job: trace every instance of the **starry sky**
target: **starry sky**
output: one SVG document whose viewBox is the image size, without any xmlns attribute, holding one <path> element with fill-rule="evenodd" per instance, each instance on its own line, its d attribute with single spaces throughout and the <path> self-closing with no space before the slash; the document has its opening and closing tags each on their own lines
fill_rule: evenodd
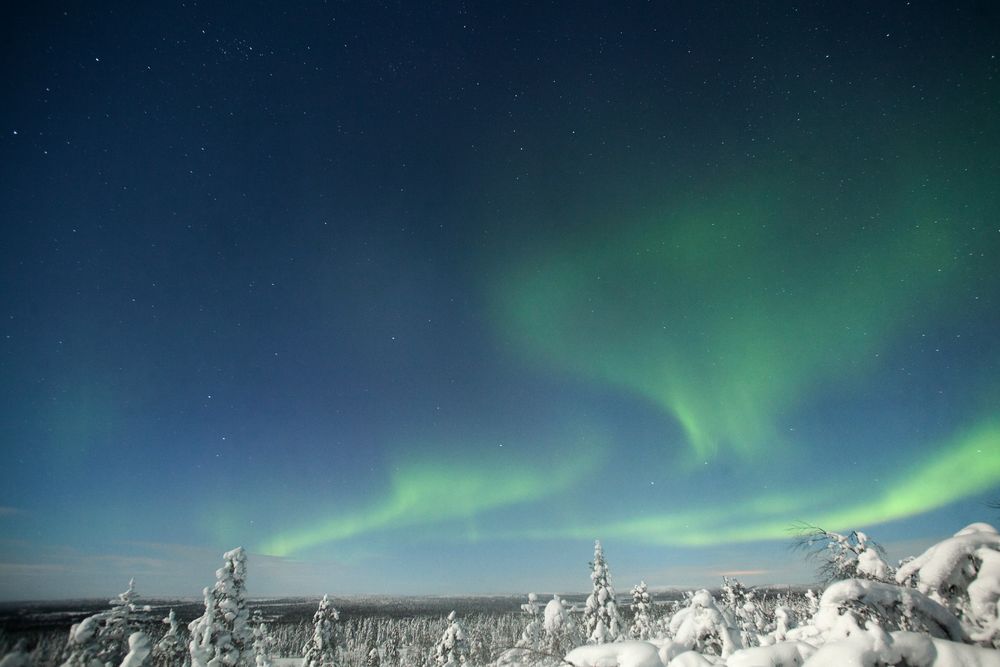
<svg viewBox="0 0 1000 667">
<path fill-rule="evenodd" d="M 4 17 L 0 124 L 0 322 L 0 599 L 107 596 L 136 576 L 139 593 L 196 596 L 228 547 L 248 547 L 252 595 L 584 591 L 593 538 L 602 539 L 617 587 L 714 585 L 728 572 L 750 583 L 811 582 L 813 568 L 788 550 L 790 526 L 803 521 L 832 530 L 864 529 L 898 559 L 977 520 L 1000 520 L 1000 394 L 1000 9 L 992 2 L 372 2 L 206 3 L 21 3 Z"/>
</svg>

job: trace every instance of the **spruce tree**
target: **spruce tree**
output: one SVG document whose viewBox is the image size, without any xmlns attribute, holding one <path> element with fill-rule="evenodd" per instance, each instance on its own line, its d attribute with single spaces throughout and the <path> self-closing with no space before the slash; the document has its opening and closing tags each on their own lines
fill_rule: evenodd
<svg viewBox="0 0 1000 667">
<path fill-rule="evenodd" d="M 164 624 L 168 624 L 169 628 L 165 634 L 154 647 L 152 653 L 152 664 L 156 667 L 187 667 L 190 663 L 190 656 L 186 648 L 185 643 L 181 636 L 181 629 L 173 609 L 170 609 L 167 617 L 161 620 Z"/>
<path fill-rule="evenodd" d="M 621 635 L 621 621 L 615 600 L 615 593 L 611 583 L 609 568 L 605 560 L 600 541 L 595 541 L 594 561 L 590 563 L 593 590 L 586 602 L 583 621 L 588 643 L 602 644 L 617 641 Z"/>
<path fill-rule="evenodd" d="M 337 647 L 336 626 L 339 617 L 339 613 L 330 602 L 328 596 L 324 595 L 313 618 L 313 634 L 303 649 L 303 667 L 317 667 L 334 665 L 336 658 Z"/>
<path fill-rule="evenodd" d="M 229 667 L 250 667 L 254 662 L 251 633 L 249 625 L 249 613 L 246 603 L 246 556 L 244 548 L 240 547 L 223 554 L 224 564 L 216 573 L 216 582 L 213 587 L 204 589 L 205 613 L 190 623 L 188 627 L 192 636 L 189 648 L 193 667 L 209 667 L 209 661 L 216 661 L 211 667 L 222 665 Z"/>
<path fill-rule="evenodd" d="M 468 654 L 468 647 L 464 630 L 458 622 L 456 612 L 452 611 L 448 617 L 449 625 L 443 634 L 441 639 L 435 649 L 435 660 L 438 665 L 460 665 L 466 662 Z"/>
<path fill-rule="evenodd" d="M 652 599 L 649 593 L 645 582 L 641 580 L 640 584 L 632 588 L 631 592 L 632 598 L 632 606 L 634 614 L 634 618 L 628 634 L 635 639 L 648 640 L 652 635 L 653 631 L 652 608 Z"/>
</svg>

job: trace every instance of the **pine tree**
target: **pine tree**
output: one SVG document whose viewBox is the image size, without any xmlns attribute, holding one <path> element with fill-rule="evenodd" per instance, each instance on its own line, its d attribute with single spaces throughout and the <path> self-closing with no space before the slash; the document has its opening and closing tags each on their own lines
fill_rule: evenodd
<svg viewBox="0 0 1000 667">
<path fill-rule="evenodd" d="M 652 599 L 649 593 L 645 582 L 641 580 L 640 584 L 632 588 L 631 593 L 633 602 L 632 607 L 635 615 L 629 631 L 629 635 L 634 638 L 644 640 L 649 639 L 653 632 L 652 607 Z"/>
<path fill-rule="evenodd" d="M 152 653 L 152 664 L 158 667 L 187 667 L 190 663 L 190 657 L 180 633 L 180 627 L 173 609 L 169 609 L 169 615 L 161 621 L 170 626 L 166 633 L 154 647 Z"/>
<path fill-rule="evenodd" d="M 466 663 L 468 653 L 468 649 L 465 632 L 457 620 L 456 612 L 452 611 L 448 617 L 449 625 L 443 634 L 441 639 L 435 649 L 435 660 L 438 665 L 457 665 Z"/>
<path fill-rule="evenodd" d="M 367 654 L 365 665 L 367 667 L 381 667 L 381 661 L 379 653 L 376 647 L 372 646 Z"/>
<path fill-rule="evenodd" d="M 216 571 L 216 582 L 213 588 L 204 588 L 205 613 L 190 623 L 188 627 L 191 633 L 190 652 L 193 667 L 209 667 L 209 661 L 217 660 L 211 667 L 222 665 L 229 667 L 249 667 L 254 661 L 248 609 L 246 603 L 246 556 L 244 548 L 240 547 L 223 554 L 224 566 Z"/>
<path fill-rule="evenodd" d="M 336 624 L 339 619 L 339 613 L 330 602 L 328 596 L 324 595 L 313 618 L 313 634 L 303 649 L 303 667 L 313 667 L 330 666 L 335 663 L 337 648 Z"/>
<path fill-rule="evenodd" d="M 611 584 L 609 568 L 605 560 L 602 547 L 600 541 L 595 541 L 594 560 L 591 564 L 591 577 L 593 584 L 593 591 L 586 601 L 583 621 L 588 643 L 602 644 L 617 641 L 621 634 L 621 621 L 615 600 L 615 593 Z"/>
</svg>

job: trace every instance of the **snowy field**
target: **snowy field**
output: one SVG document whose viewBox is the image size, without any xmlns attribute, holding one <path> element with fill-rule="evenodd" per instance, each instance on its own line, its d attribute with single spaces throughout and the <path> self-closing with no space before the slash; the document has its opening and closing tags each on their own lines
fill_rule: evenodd
<svg viewBox="0 0 1000 667">
<path fill-rule="evenodd" d="M 374 598 L 359 600 L 253 600 L 246 597 L 247 557 L 243 549 L 229 551 L 202 601 L 142 601 L 133 584 L 108 605 L 77 603 L 0 608 L 0 667 L 104 667 L 336 666 L 341 667 L 558 667 L 697 667 L 725 665 L 729 667 L 1000 667 L 1000 535 L 991 525 L 977 522 L 923 552 L 893 565 L 887 562 L 877 544 L 861 533 L 840 534 L 814 529 L 803 535 L 800 546 L 816 560 L 827 582 L 813 590 L 747 588 L 735 579 L 723 579 L 720 588 L 672 594 L 651 593 L 643 582 L 621 596 L 612 587 L 611 568 L 597 542 L 591 566 L 591 592 L 579 596 L 529 595 L 524 598 Z"/>
</svg>

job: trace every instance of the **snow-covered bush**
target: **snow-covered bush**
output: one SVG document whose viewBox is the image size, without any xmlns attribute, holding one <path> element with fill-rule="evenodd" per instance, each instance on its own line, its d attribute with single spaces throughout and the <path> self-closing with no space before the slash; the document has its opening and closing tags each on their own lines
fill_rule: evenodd
<svg viewBox="0 0 1000 667">
<path fill-rule="evenodd" d="M 339 618 L 339 612 L 334 608 L 327 595 L 324 595 L 313 617 L 313 631 L 309 640 L 303 648 L 302 667 L 312 667 L 331 666 L 335 664 L 337 651 L 337 638 L 336 625 Z"/>
<path fill-rule="evenodd" d="M 631 589 L 632 601 L 632 608 L 634 615 L 632 624 L 629 630 L 629 636 L 635 639 L 647 640 L 652 636 L 654 625 L 652 614 L 652 600 L 645 581 L 641 581 L 638 585 Z"/>
<path fill-rule="evenodd" d="M 456 613 L 452 611 L 448 617 L 449 624 L 442 636 L 434 651 L 435 664 L 452 667 L 466 663 L 468 655 L 468 646 L 465 633 L 458 621 Z"/>
<path fill-rule="evenodd" d="M 570 652 L 565 658 L 565 662 L 577 667 L 662 667 L 663 663 L 655 646 L 643 641 L 630 640 L 610 644 L 581 646 Z"/>
<path fill-rule="evenodd" d="M 669 623 L 668 630 L 674 643 L 703 654 L 726 657 L 743 647 L 739 631 L 731 618 L 719 608 L 711 594 L 703 588 L 692 595 L 687 606 L 674 614 Z"/>
<path fill-rule="evenodd" d="M 600 541 L 596 541 L 593 561 L 591 567 L 592 592 L 586 601 L 583 618 L 583 623 L 588 642 L 600 644 L 618 640 L 622 632 L 622 624 L 615 599 L 615 593 L 611 582 L 609 569 L 605 559 Z"/>
<path fill-rule="evenodd" d="M 884 560 L 884 549 L 862 532 L 854 531 L 845 535 L 809 525 L 798 526 L 799 536 L 794 544 L 795 548 L 800 549 L 819 562 L 818 572 L 824 581 L 829 582 L 852 578 L 861 578 L 886 582 L 893 581 L 894 571 Z"/>
<path fill-rule="evenodd" d="M 1000 596 L 1000 535 L 992 525 L 976 522 L 959 531 L 955 535 L 932 546 L 919 556 L 902 565 L 895 578 L 902 584 L 914 583 L 918 589 L 954 612 L 960 619 L 965 630 L 972 639 L 995 648 L 1000 647 L 1000 618 L 998 614 L 998 600 Z"/>
<path fill-rule="evenodd" d="M 868 623 L 874 622 L 884 629 L 916 630 L 937 638 L 962 641 L 965 636 L 957 618 L 947 609 L 918 590 L 869 580 L 851 579 L 834 583 L 825 590 L 820 600 L 820 607 L 812 622 L 812 626 L 818 630 L 824 639 L 843 639 L 862 632 Z M 789 633 L 790 637 L 809 633 L 806 629 L 801 633 Z"/>
<path fill-rule="evenodd" d="M 216 573 L 216 582 L 213 587 L 203 589 L 205 613 L 187 626 L 191 634 L 190 649 L 192 667 L 249 667 L 254 661 L 249 623 L 249 613 L 246 603 L 246 556 L 244 548 L 240 547 L 223 554 L 224 564 Z"/>
</svg>

